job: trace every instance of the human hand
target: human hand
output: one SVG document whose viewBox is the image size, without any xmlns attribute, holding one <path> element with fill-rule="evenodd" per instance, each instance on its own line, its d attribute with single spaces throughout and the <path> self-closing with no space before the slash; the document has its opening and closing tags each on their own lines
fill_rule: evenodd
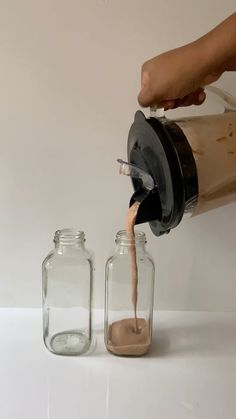
<svg viewBox="0 0 236 419">
<path fill-rule="evenodd" d="M 199 105 L 204 102 L 206 95 L 203 87 L 217 80 L 221 75 L 223 70 L 219 69 L 219 71 L 211 72 L 209 67 L 204 61 L 202 56 L 203 52 L 200 45 L 193 43 L 164 53 L 144 63 L 141 76 L 141 90 L 138 97 L 139 104 L 144 107 L 155 105 L 160 108 L 168 109 L 172 109 L 180 106 Z"/>
<path fill-rule="evenodd" d="M 208 33 L 199 39 L 182 47 L 168 51 L 153 58 L 145 63 L 142 68 L 141 81 L 141 90 L 138 97 L 138 100 L 141 106 L 153 106 L 162 107 L 166 110 L 175 108 L 179 106 L 199 105 L 203 103 L 206 96 L 204 90 L 205 86 L 218 80 L 224 71 L 236 71 L 236 13 L 234 13 Z"/>
</svg>

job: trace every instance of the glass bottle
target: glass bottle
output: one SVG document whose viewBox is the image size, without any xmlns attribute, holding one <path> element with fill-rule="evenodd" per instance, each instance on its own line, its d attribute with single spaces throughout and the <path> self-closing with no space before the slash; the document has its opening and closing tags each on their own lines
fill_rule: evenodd
<svg viewBox="0 0 236 419">
<path fill-rule="evenodd" d="M 114 254 L 108 260 L 106 264 L 105 314 L 105 344 L 108 351 L 116 355 L 131 356 L 138 356 L 146 354 L 150 348 L 152 336 L 153 300 L 154 290 L 154 280 L 155 272 L 154 263 L 151 256 L 146 250 L 146 238 L 143 232 L 135 232 L 135 240 L 137 267 L 138 271 L 137 302 L 137 328 L 135 331 L 135 316 L 134 307 L 132 301 L 133 284 L 131 282 L 131 246 L 134 245 L 132 240 L 128 239 L 125 231 L 119 231 L 116 236 L 116 245 Z"/>
<path fill-rule="evenodd" d="M 92 294 L 93 265 L 92 256 L 89 251 L 85 248 L 85 237 L 84 232 L 75 229 L 63 229 L 56 231 L 54 238 L 55 250 L 51 251 L 44 261 L 42 266 L 43 284 L 43 335 L 45 344 L 48 349 L 55 354 L 68 355 L 78 355 L 84 353 L 89 349 L 91 342 L 91 316 Z"/>
</svg>

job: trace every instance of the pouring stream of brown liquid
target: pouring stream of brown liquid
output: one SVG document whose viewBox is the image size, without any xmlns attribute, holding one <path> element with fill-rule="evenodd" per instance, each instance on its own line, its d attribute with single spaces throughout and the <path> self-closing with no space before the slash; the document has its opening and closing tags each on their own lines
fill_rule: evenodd
<svg viewBox="0 0 236 419">
<path fill-rule="evenodd" d="M 134 329 L 135 333 L 138 333 L 137 309 L 137 303 L 138 293 L 137 289 L 138 287 L 138 273 L 136 253 L 135 235 L 134 228 L 138 210 L 140 203 L 136 201 L 129 209 L 127 214 L 126 221 L 126 233 L 127 237 L 130 241 L 130 245 L 129 249 L 131 261 L 131 280 L 132 294 L 131 298 L 134 310 Z"/>
</svg>

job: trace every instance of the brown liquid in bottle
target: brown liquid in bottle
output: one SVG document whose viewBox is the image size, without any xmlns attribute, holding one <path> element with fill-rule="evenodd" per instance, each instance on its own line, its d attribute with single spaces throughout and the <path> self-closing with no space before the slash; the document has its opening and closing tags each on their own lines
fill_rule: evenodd
<svg viewBox="0 0 236 419">
<path fill-rule="evenodd" d="M 142 318 L 137 318 L 138 285 L 138 272 L 136 256 L 135 234 L 134 227 L 138 210 L 140 203 L 135 201 L 134 204 L 129 208 L 126 219 L 126 233 L 127 237 L 130 241 L 129 248 L 131 268 L 131 299 L 133 306 L 134 314 L 134 318 L 123 319 L 115 322 L 109 326 L 108 337 L 109 343 L 107 346 L 108 350 L 117 355 L 132 355 L 136 356 L 143 355 L 148 351 L 150 344 L 149 326 L 146 320 Z"/>
</svg>

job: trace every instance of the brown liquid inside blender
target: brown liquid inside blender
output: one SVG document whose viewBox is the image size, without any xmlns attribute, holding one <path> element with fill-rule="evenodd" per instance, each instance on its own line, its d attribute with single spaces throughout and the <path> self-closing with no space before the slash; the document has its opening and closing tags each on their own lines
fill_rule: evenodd
<svg viewBox="0 0 236 419">
<path fill-rule="evenodd" d="M 197 215 L 227 204 L 236 200 L 236 112 L 227 112 L 223 114 L 197 117 L 174 121 L 181 129 L 187 138 L 192 150 L 197 169 L 199 194 L 197 205 L 193 211 L 193 215 Z"/>
</svg>

